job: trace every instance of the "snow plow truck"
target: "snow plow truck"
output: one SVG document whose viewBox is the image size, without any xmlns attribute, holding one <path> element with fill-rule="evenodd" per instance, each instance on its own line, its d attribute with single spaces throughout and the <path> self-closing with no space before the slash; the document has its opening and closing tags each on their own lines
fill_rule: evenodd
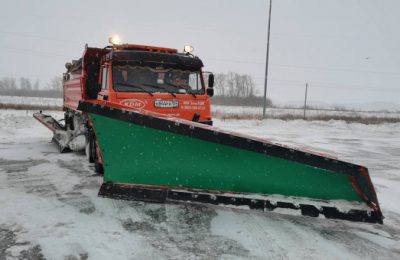
<svg viewBox="0 0 400 260">
<path fill-rule="evenodd" d="M 223 130 L 213 127 L 210 109 L 210 99 L 213 95 L 214 77 L 212 73 L 204 73 L 202 60 L 192 54 L 193 48 L 186 45 L 183 52 L 170 48 L 120 43 L 110 37 L 110 47 L 96 48 L 86 46 L 82 58 L 66 64 L 66 71 L 63 76 L 63 97 L 64 123 L 42 113 L 35 113 L 34 117 L 54 133 L 52 140 L 57 144 L 62 152 L 84 150 L 90 163 L 94 163 L 96 172 L 103 174 L 103 182 L 98 195 L 107 198 L 153 202 L 179 201 L 222 205 L 245 206 L 251 209 L 270 211 L 281 208 L 294 210 L 306 216 L 330 218 L 373 223 L 383 223 L 383 218 L 375 190 L 366 167 L 316 153 L 285 146 L 266 140 Z"/>
</svg>

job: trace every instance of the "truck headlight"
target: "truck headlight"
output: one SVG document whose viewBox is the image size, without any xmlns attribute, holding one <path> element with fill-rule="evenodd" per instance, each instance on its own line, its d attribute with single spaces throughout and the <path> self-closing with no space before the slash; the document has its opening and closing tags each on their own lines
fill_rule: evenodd
<svg viewBox="0 0 400 260">
<path fill-rule="evenodd" d="M 115 45 L 120 45 L 121 43 L 120 37 L 117 35 L 116 35 L 109 37 L 109 39 L 108 40 L 110 44 Z"/>
<path fill-rule="evenodd" d="M 194 49 L 192 46 L 188 45 L 184 46 L 184 52 L 187 53 L 192 53 Z"/>
</svg>

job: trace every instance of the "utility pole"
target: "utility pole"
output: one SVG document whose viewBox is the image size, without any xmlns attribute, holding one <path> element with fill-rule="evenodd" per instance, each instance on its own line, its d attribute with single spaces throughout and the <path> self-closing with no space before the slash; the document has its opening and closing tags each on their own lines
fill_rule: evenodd
<svg viewBox="0 0 400 260">
<path fill-rule="evenodd" d="M 307 100 L 308 87 L 308 83 L 306 83 L 305 92 L 304 107 L 304 119 L 306 119 L 306 114 Z"/>
<path fill-rule="evenodd" d="M 268 75 L 269 56 L 269 52 L 270 34 L 271 14 L 272 6 L 272 0 L 270 0 L 269 10 L 268 27 L 267 45 L 266 56 L 265 76 L 264 89 L 263 111 L 263 118 L 266 118 L 266 114 L 267 98 L 267 93 Z"/>
</svg>

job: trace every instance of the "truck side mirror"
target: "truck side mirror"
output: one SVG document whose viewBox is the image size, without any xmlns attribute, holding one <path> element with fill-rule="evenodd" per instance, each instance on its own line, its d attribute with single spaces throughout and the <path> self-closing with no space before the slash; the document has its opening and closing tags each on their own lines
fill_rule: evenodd
<svg viewBox="0 0 400 260">
<path fill-rule="evenodd" d="M 213 88 L 214 84 L 214 74 L 211 73 L 208 78 L 208 88 Z"/>
<path fill-rule="evenodd" d="M 211 97 L 214 95 L 214 89 L 212 88 L 207 88 L 207 95 Z"/>
</svg>

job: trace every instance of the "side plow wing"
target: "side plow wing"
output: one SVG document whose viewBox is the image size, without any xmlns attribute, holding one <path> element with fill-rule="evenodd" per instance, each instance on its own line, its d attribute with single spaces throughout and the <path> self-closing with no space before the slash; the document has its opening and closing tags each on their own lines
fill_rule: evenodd
<svg viewBox="0 0 400 260">
<path fill-rule="evenodd" d="M 334 218 L 375 223 L 382 223 L 383 218 L 374 188 L 367 169 L 362 166 L 272 143 L 266 140 L 224 131 L 217 128 L 188 121 L 161 117 L 151 113 L 130 111 L 112 104 L 104 105 L 88 102 L 80 102 L 79 109 L 88 113 L 92 122 L 100 147 L 104 164 L 104 183 L 99 191 L 100 196 L 122 199 L 134 199 L 159 202 L 172 201 L 187 201 L 240 206 L 245 205 L 252 209 L 273 210 L 280 208 L 288 208 L 296 210 L 307 216 L 317 216 L 321 214 L 328 218 Z"/>
<path fill-rule="evenodd" d="M 69 150 L 68 144 L 65 142 L 67 134 L 65 130 L 65 127 L 62 125 L 55 119 L 52 116 L 44 114 L 40 111 L 39 113 L 35 113 L 34 112 L 33 117 L 50 130 L 54 133 L 52 140 L 58 147 L 61 153 Z"/>
<path fill-rule="evenodd" d="M 75 130 L 67 130 L 65 126 L 61 124 L 55 119 L 50 115 L 43 114 L 41 111 L 38 113 L 33 113 L 33 117 L 50 130 L 54 133 L 52 140 L 58 147 L 61 153 L 69 151 L 79 151 L 84 149 L 86 144 L 86 138 L 83 131 L 79 129 Z"/>
</svg>

